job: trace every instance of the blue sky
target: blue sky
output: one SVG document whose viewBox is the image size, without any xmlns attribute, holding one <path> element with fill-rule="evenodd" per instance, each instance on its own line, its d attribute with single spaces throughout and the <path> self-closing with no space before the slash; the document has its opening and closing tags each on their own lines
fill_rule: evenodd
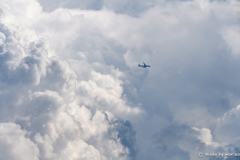
<svg viewBox="0 0 240 160">
<path fill-rule="evenodd" d="M 238 0 L 217 1 L 199 0 L 188 1 L 144 0 L 138 1 L 118 0 L 114 1 L 104 0 L 100 1 L 92 0 L 88 1 L 66 0 L 54 1 L 40 0 L 9 0 L 0 2 L 1 15 L 0 20 L 0 119 L 0 159 L 63 160 L 67 159 L 96 160 L 144 160 L 148 159 L 191 160 L 197 160 L 199 152 L 208 153 L 218 152 L 225 153 L 239 151 L 240 87 L 239 88 L 240 70 L 240 4 Z M 137 67 L 142 61 L 152 66 L 145 69 Z"/>
</svg>

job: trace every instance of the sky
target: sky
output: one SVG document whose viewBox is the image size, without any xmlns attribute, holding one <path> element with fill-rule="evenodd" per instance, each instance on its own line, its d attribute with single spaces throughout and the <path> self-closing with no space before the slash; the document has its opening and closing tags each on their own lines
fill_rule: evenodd
<svg viewBox="0 0 240 160">
<path fill-rule="evenodd" d="M 0 159 L 17 160 L 175 160 L 194 160 L 198 159 L 215 160 L 221 159 L 232 160 L 240 157 L 198 157 L 198 153 L 240 153 L 240 69 L 240 0 L 117 0 L 113 1 L 109 0 L 0 0 Z M 143 62 L 152 67 L 144 69 L 137 66 Z"/>
</svg>

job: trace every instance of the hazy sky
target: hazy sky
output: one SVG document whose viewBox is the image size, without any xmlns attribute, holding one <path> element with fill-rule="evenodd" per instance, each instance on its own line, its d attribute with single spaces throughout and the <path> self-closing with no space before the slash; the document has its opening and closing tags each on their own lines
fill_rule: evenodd
<svg viewBox="0 0 240 160">
<path fill-rule="evenodd" d="M 198 153 L 240 153 L 240 0 L 145 0 L 47 0 L 0 0 L 0 159 L 13 160 L 160 160 L 199 160 Z M 144 69 L 137 66 L 143 62 L 152 66 Z M 224 159 L 220 158 L 204 157 L 201 159 Z M 226 157 L 226 159 L 237 159 L 240 157 Z"/>
</svg>

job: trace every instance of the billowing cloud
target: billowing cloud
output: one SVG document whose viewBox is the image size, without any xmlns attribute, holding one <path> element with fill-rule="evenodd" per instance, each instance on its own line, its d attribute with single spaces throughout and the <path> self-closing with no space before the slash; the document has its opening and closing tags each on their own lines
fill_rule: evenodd
<svg viewBox="0 0 240 160">
<path fill-rule="evenodd" d="M 39 154 L 39 150 L 37 146 L 31 139 L 27 137 L 30 133 L 29 134 L 26 130 L 22 130 L 20 126 L 14 123 L 1 123 L 0 126 L 0 147 L 1 149 L 0 154 L 0 158 L 3 159 L 17 159 L 22 160 L 27 159 L 38 160 Z"/>
<path fill-rule="evenodd" d="M 123 91 L 119 80 L 108 75 L 103 75 L 95 71 L 92 71 L 91 81 L 78 81 L 76 73 L 71 69 L 66 61 L 48 55 L 47 40 L 36 35 L 34 31 L 18 23 L 11 9 L 6 7 L 7 3 L 1 3 L 1 10 L 1 77 L 0 81 L 1 85 L 1 129 L 0 133 L 1 137 L 1 157 L 5 159 L 126 159 L 130 156 L 134 156 L 137 149 L 135 146 L 135 133 L 130 122 L 118 118 L 113 114 L 120 110 L 120 114 L 128 115 L 141 113 L 140 109 L 129 107 L 121 95 Z"/>
<path fill-rule="evenodd" d="M 238 151 L 238 108 L 240 94 L 239 89 L 239 27 L 240 4 L 238 0 L 218 1 L 201 0 L 187 1 L 85 1 L 67 1 L 23 0 L 19 1 L 9 0 L 8 4 L 1 1 L 1 31 L 0 36 L 1 54 L 0 81 L 1 85 L 0 102 L 1 106 L 0 119 L 2 124 L 10 124 L 20 127 L 21 134 L 13 137 L 24 137 L 24 146 L 36 146 L 31 155 L 39 159 L 159 159 L 196 159 L 198 152 L 223 152 Z M 146 69 L 138 68 L 137 64 L 143 62 L 150 64 L 152 68 Z M 10 152 L 6 152 L 6 156 L 10 156 Z"/>
</svg>

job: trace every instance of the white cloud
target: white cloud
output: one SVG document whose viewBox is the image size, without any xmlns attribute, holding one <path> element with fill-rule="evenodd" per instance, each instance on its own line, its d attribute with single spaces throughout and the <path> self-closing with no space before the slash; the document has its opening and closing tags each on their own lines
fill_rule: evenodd
<svg viewBox="0 0 240 160">
<path fill-rule="evenodd" d="M 216 142 L 213 142 L 213 138 L 211 132 L 208 128 L 203 128 L 201 129 L 194 127 L 192 129 L 200 133 L 199 137 L 198 135 L 197 138 L 203 142 L 205 144 L 209 146 L 210 145 L 214 147 L 218 147 L 220 145 Z"/>
<path fill-rule="evenodd" d="M 228 26 L 228 27 L 223 29 L 222 31 L 222 35 L 224 39 L 229 47 L 230 49 L 231 47 L 232 53 L 233 55 L 238 56 L 240 53 L 240 45 L 239 47 L 240 41 L 240 27 L 236 25 L 237 26 Z"/>
<path fill-rule="evenodd" d="M 28 139 L 29 132 L 25 131 L 27 130 L 22 130 L 20 125 L 17 125 L 13 123 L 0 123 L 0 158 L 3 159 L 9 159 L 30 160 L 38 160 L 39 158 L 39 150 L 37 145 L 29 138 Z"/>
<path fill-rule="evenodd" d="M 68 143 L 66 149 L 64 150 L 62 154 L 63 156 L 60 157 L 60 160 L 71 159 L 75 159 L 90 160 L 88 159 L 96 160 L 100 160 L 101 158 L 99 151 L 97 150 L 92 146 L 87 145 L 84 141 L 80 140 L 76 140 L 72 142 L 70 142 Z"/>
<path fill-rule="evenodd" d="M 0 73 L 1 91 L 0 96 L 1 112 L 0 121 L 5 122 L 15 122 L 28 131 L 31 131 L 30 140 L 39 146 L 39 153 L 43 159 L 64 159 L 68 158 L 93 159 L 127 159 L 127 154 L 140 160 L 148 157 L 157 158 L 160 153 L 163 158 L 168 159 L 178 156 L 184 159 L 194 159 L 195 152 L 208 149 L 209 146 L 217 146 L 225 141 L 227 145 L 236 144 L 229 138 L 224 138 L 220 140 L 222 136 L 232 135 L 237 139 L 237 131 L 219 133 L 225 127 L 216 122 L 225 113 L 225 119 L 229 119 L 230 110 L 239 103 L 239 91 L 238 57 L 229 55 L 237 55 L 239 51 L 238 42 L 239 1 L 202 1 L 198 0 L 190 1 L 113 1 L 78 1 L 39 1 L 43 5 L 43 9 L 36 0 L 17 1 L 9 0 L 9 4 L 12 12 L 6 4 L 2 8 L 0 43 L 1 47 L 1 64 Z M 128 122 L 120 121 L 117 117 L 131 120 L 137 132 L 135 141 L 135 133 Z M 150 69 L 143 69 L 137 68 L 137 64 L 143 62 L 151 65 Z M 78 153 L 72 150 L 73 146 L 87 151 L 83 153 Z M 152 138 L 154 134 L 163 136 L 160 138 Z M 195 133 L 190 132 L 190 127 L 195 127 Z M 176 133 L 181 132 L 180 136 L 171 131 L 172 126 Z M 50 12 L 43 12 L 48 6 Z M 222 124 L 234 123 L 229 120 Z M 19 25 L 23 22 L 28 27 Z M 237 113 L 236 108 L 230 112 Z M 161 140 L 167 138 L 169 142 Z M 137 155 L 137 148 L 141 149 Z M 185 132 L 190 138 L 184 136 Z"/>
<path fill-rule="evenodd" d="M 1 122 L 11 122 L 10 132 L 7 127 L 3 127 L 1 132 L 3 142 L 8 133 L 13 131 L 15 126 L 16 132 L 9 138 L 18 139 L 15 144 L 11 141 L 4 142 L 2 147 L 9 146 L 9 151 L 4 153 L 4 158 L 19 159 L 115 159 L 126 159 L 135 150 L 122 141 L 122 127 L 128 126 L 125 132 L 132 131 L 132 126 L 122 121 L 113 114 L 117 110 L 122 109 L 124 116 L 131 115 L 136 109 L 132 109 L 126 103 L 122 96 L 122 92 L 121 81 L 109 75 L 104 75 L 94 71 L 91 73 L 89 82 L 92 83 L 95 88 L 86 89 L 87 92 L 96 92 L 90 89 L 96 89 L 97 94 L 85 98 L 79 91 L 79 84 L 87 82 L 78 80 L 77 75 L 69 66 L 67 62 L 48 55 L 48 47 L 46 39 L 38 37 L 35 32 L 17 22 L 11 11 L 3 6 L 1 6 L 2 10 L 1 25 L 1 53 L 0 57 L 1 65 L 1 77 L 0 81 L 1 87 Z M 29 154 L 20 154 L 22 150 L 15 151 L 19 144 L 26 150 L 31 147 Z M 113 69 L 109 70 L 114 73 L 116 77 L 119 76 L 120 71 Z M 93 102 L 82 107 L 86 100 Z M 99 101 L 105 102 L 99 107 L 97 106 Z M 28 133 L 28 138 L 23 138 Z M 24 15 L 17 15 L 22 17 L 24 20 Z M 112 97 L 108 103 L 108 97 Z M 20 127 L 25 129 L 21 131 Z"/>
<path fill-rule="evenodd" d="M 77 84 L 77 89 L 80 96 L 81 94 L 81 98 L 79 98 L 79 102 L 77 103 L 81 103 L 95 108 L 96 107 L 102 110 L 103 109 L 110 111 L 116 115 L 123 117 L 124 115 L 131 114 L 138 114 L 142 111 L 138 108 L 132 108 L 126 105 L 126 100 L 122 99 L 123 89 L 121 86 L 121 81 L 117 80 L 118 79 L 114 80 L 110 75 L 102 75 L 93 71 L 91 74 L 90 80 L 88 81 L 82 81 Z"/>
</svg>

